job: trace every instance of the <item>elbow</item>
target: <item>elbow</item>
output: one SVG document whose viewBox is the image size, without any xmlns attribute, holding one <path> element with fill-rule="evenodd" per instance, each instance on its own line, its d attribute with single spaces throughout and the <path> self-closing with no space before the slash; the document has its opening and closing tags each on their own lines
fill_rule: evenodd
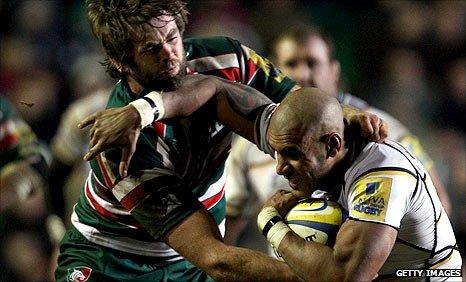
<svg viewBox="0 0 466 282">
<path fill-rule="evenodd" d="M 199 263 L 199 267 L 211 277 L 215 281 L 231 281 L 234 274 L 232 265 L 231 256 L 226 252 L 212 252 L 203 258 Z"/>
</svg>

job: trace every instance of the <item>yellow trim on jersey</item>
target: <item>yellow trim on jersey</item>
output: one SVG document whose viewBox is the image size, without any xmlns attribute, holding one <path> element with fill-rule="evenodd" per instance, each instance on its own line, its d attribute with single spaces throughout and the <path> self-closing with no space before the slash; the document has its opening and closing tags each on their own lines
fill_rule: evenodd
<svg viewBox="0 0 466 282">
<path fill-rule="evenodd" d="M 381 170 L 379 171 L 375 171 L 365 174 L 362 175 L 362 179 L 360 176 L 354 183 L 355 183 L 359 181 L 364 178 L 369 177 L 384 177 L 397 176 L 410 177 L 416 180 L 416 178 L 411 174 L 405 171 L 393 170 Z"/>
<path fill-rule="evenodd" d="M 249 56 L 252 62 L 265 72 L 266 76 L 270 76 L 270 66 L 272 65 L 269 60 L 266 59 L 258 55 L 254 50 L 250 49 L 249 52 Z M 279 83 L 281 83 L 286 76 L 284 73 L 280 72 L 276 74 L 278 75 L 272 78 Z"/>
<path fill-rule="evenodd" d="M 351 205 L 349 209 L 350 216 L 359 219 L 363 219 L 381 221 L 385 221 L 386 214 L 392 186 L 392 178 L 386 177 L 364 177 L 353 184 L 355 188 L 350 196 Z"/>
<path fill-rule="evenodd" d="M 393 182 L 398 178 L 401 177 L 405 178 L 414 185 L 417 179 L 411 174 L 405 171 L 391 170 L 381 170 L 364 174 L 352 184 L 353 190 L 349 196 L 349 200 L 350 204 L 349 209 L 349 216 L 355 218 L 381 222 L 385 222 L 386 215 L 390 199 Z"/>
</svg>

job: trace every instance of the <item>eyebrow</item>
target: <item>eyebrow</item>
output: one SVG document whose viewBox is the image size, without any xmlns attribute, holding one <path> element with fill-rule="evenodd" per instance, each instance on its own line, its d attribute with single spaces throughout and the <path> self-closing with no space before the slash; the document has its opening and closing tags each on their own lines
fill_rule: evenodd
<svg viewBox="0 0 466 282">
<path fill-rule="evenodd" d="M 149 48 L 155 45 L 157 47 L 161 45 L 161 42 L 147 41 L 139 48 L 140 53 L 145 51 Z M 175 35 L 177 31 L 175 30 L 177 29 L 173 28 L 167 33 L 166 38 L 167 39 L 169 39 Z"/>
</svg>

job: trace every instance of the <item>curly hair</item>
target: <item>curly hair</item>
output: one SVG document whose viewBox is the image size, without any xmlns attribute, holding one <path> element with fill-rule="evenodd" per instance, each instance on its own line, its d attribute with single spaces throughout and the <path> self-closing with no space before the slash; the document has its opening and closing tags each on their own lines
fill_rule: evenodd
<svg viewBox="0 0 466 282">
<path fill-rule="evenodd" d="M 181 0 L 86 0 L 87 12 L 87 17 L 92 29 L 93 33 L 101 43 L 107 55 L 107 57 L 103 63 L 112 77 L 117 78 L 122 77 L 122 73 L 111 63 L 110 58 L 123 64 L 131 63 L 132 54 L 135 42 L 143 40 L 144 35 L 143 24 L 148 22 L 152 18 L 157 18 L 166 15 L 173 17 L 182 36 L 187 20 L 188 13 L 185 2 Z"/>
</svg>

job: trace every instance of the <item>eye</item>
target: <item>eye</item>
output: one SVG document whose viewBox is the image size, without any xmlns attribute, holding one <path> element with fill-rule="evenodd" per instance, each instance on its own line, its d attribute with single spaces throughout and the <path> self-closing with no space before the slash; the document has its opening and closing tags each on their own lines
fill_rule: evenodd
<svg viewBox="0 0 466 282">
<path fill-rule="evenodd" d="M 284 149 L 283 149 L 281 153 L 282 156 L 295 160 L 297 160 L 303 155 L 302 151 L 295 147 L 288 147 Z"/>
<path fill-rule="evenodd" d="M 285 62 L 285 65 L 290 68 L 293 68 L 297 66 L 298 62 L 298 60 L 294 59 L 290 60 L 289 60 Z"/>
<path fill-rule="evenodd" d="M 145 47 L 144 48 L 142 51 L 143 54 L 153 54 L 159 51 L 157 50 L 160 50 L 160 46 L 156 45 L 149 45 Z"/>
<path fill-rule="evenodd" d="M 166 41 L 169 42 L 173 42 L 179 37 L 175 36 L 170 38 Z"/>
</svg>

